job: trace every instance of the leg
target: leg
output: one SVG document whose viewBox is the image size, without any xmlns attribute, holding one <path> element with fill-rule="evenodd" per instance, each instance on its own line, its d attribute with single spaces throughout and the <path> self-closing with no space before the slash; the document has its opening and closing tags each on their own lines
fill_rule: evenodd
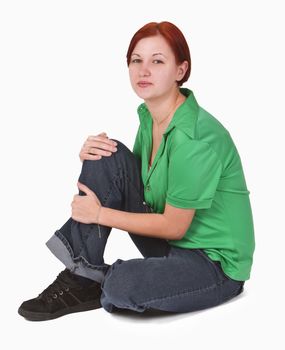
<svg viewBox="0 0 285 350">
<path fill-rule="evenodd" d="M 141 168 L 140 164 L 131 151 L 122 143 L 116 140 L 118 144 L 118 151 L 110 157 L 104 157 L 100 160 L 96 161 L 84 161 L 79 179 L 79 181 L 88 186 L 98 197 L 102 205 L 110 208 L 140 213 L 151 212 L 151 210 L 144 201 L 144 189 L 141 177 Z M 92 225 L 88 225 L 77 222 L 70 218 L 50 239 L 46 244 L 49 248 L 68 268 L 76 274 L 101 282 L 109 267 L 104 261 L 103 257 L 106 243 L 112 227 L 100 226 L 101 235 L 99 235 L 97 224 Z M 129 233 L 132 239 L 144 257 L 149 256 L 162 256 L 167 255 L 170 247 L 166 240 L 159 239 L 140 236 Z"/>
<path fill-rule="evenodd" d="M 106 275 L 101 287 L 102 287 L 101 303 L 104 309 L 109 312 L 113 312 L 119 309 L 130 309 L 139 312 L 143 312 L 148 309 L 153 309 L 171 312 L 189 312 L 203 309 L 218 305 L 241 293 L 243 289 L 243 282 L 234 281 L 225 276 L 218 264 L 210 260 L 202 250 L 198 249 L 182 249 L 173 247 L 167 257 L 153 257 L 142 259 L 132 259 L 127 261 L 117 260 L 111 267 Z"/>
<path fill-rule="evenodd" d="M 46 242 L 49 249 L 68 267 L 59 274 L 54 282 L 47 287 L 38 297 L 23 302 L 18 310 L 19 314 L 27 319 L 40 321 L 56 318 L 70 313 L 95 309 L 101 307 L 101 282 L 109 268 L 104 262 L 103 256 L 106 243 L 112 227 L 100 226 L 101 235 L 98 235 L 98 225 L 85 225 L 70 219 Z M 117 141 L 119 150 L 110 157 L 104 157 L 98 161 L 84 161 L 81 174 L 79 180 L 96 193 L 103 206 L 133 212 L 151 212 L 151 208 L 144 203 L 144 194 L 140 164 L 131 151 L 121 142 Z M 166 240 L 144 237 L 129 233 L 131 237 L 143 256 L 166 256 L 170 247 Z"/>
</svg>

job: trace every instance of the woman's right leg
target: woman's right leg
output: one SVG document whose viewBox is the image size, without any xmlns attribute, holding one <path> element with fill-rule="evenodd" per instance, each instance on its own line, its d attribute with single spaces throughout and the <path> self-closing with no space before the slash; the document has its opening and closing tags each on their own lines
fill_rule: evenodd
<svg viewBox="0 0 285 350">
<path fill-rule="evenodd" d="M 49 249 L 66 265 L 67 269 L 60 273 L 55 281 L 36 298 L 24 302 L 18 310 L 19 314 L 30 320 L 45 320 L 55 318 L 73 312 L 83 311 L 101 307 L 100 301 L 101 293 L 101 282 L 110 266 L 104 263 L 103 255 L 106 243 L 111 230 L 110 227 L 100 225 L 100 235 L 97 224 L 87 225 L 70 219 L 46 242 Z M 144 202 L 144 189 L 141 177 L 141 167 L 134 155 L 123 143 L 117 141 L 119 150 L 110 157 L 105 157 L 98 161 L 84 161 L 79 181 L 95 192 L 102 205 L 110 208 L 139 213 L 151 212 L 151 208 Z M 133 241 L 144 257 L 152 257 L 167 256 L 170 248 L 166 240 L 141 236 L 129 233 Z"/>
<path fill-rule="evenodd" d="M 141 176 L 141 165 L 130 150 L 122 143 L 116 139 L 118 151 L 110 157 L 104 157 L 98 161 L 84 161 L 79 179 L 79 181 L 91 189 L 97 196 L 101 202 L 102 206 L 130 212 L 142 213 L 151 212 L 151 208 L 144 202 L 144 188 Z M 47 243 L 48 248 L 63 262 L 66 267 L 76 274 L 101 282 L 109 267 L 104 261 L 104 252 L 107 240 L 111 231 L 111 227 L 100 225 L 100 234 L 97 224 L 84 224 L 77 222 L 70 218 L 49 240 Z M 168 254 L 170 247 L 166 240 L 141 236 L 133 234 L 129 232 L 131 238 L 144 257 L 151 256 L 163 256 Z"/>
</svg>

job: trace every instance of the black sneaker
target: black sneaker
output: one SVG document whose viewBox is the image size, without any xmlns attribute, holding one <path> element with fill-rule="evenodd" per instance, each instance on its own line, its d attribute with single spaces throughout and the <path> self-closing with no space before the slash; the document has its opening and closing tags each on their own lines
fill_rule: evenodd
<svg viewBox="0 0 285 350">
<path fill-rule="evenodd" d="M 20 315 L 31 321 L 41 321 L 53 319 L 71 313 L 85 311 L 95 309 L 102 307 L 100 301 L 101 291 L 101 287 L 100 283 L 91 281 L 87 286 L 83 286 L 83 284 L 78 282 L 77 276 L 72 274 L 67 268 L 59 274 L 54 282 L 49 286 L 37 297 L 26 301 L 19 307 L 18 312 Z"/>
</svg>

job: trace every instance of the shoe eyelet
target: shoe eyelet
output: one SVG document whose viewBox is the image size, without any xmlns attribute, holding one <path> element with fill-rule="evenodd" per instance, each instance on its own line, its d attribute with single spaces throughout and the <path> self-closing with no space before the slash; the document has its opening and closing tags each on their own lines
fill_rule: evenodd
<svg viewBox="0 0 285 350">
<path fill-rule="evenodd" d="M 54 293 L 53 296 L 54 300 L 55 299 L 58 297 L 56 293 Z"/>
<path fill-rule="evenodd" d="M 59 295 L 63 295 L 63 291 L 61 291 L 63 290 L 59 291 Z"/>
<path fill-rule="evenodd" d="M 67 292 L 69 292 L 69 287 L 66 287 L 65 290 Z"/>
</svg>

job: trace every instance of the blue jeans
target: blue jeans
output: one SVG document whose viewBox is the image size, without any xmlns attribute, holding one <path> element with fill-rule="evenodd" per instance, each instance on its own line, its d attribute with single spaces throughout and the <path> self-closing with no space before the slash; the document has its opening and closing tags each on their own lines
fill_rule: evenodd
<svg viewBox="0 0 285 350">
<path fill-rule="evenodd" d="M 70 218 L 46 243 L 53 254 L 63 262 L 65 266 L 76 274 L 92 279 L 101 283 L 102 292 L 101 303 L 104 309 L 110 313 L 122 309 L 128 309 L 141 312 L 151 309 L 172 312 L 188 312 L 218 305 L 234 297 L 243 291 L 244 282 L 233 280 L 225 275 L 219 263 L 211 260 L 202 249 L 185 249 L 174 247 L 168 244 L 167 240 L 156 238 L 146 237 L 129 232 L 131 238 L 143 257 L 124 261 L 118 258 L 111 266 L 104 262 L 104 252 L 107 241 L 112 228 L 100 224 L 100 233 L 97 224 L 84 224 L 77 222 Z M 101 202 L 102 206 L 125 211 L 139 213 L 152 213 L 152 208 L 144 201 L 144 188 L 141 177 L 141 163 L 124 144 L 117 140 L 117 151 L 109 157 L 104 157 L 100 160 L 94 161 L 84 161 L 79 179 L 84 184 L 94 191 Z M 85 195 L 80 190 L 79 195 Z"/>
</svg>

